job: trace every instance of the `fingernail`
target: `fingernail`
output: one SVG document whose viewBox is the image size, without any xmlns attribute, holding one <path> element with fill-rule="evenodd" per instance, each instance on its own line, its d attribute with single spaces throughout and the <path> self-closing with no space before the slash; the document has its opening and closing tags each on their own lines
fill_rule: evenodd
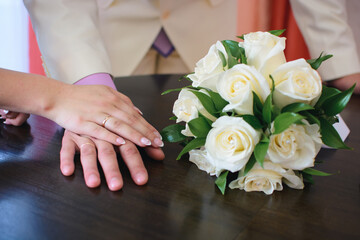
<svg viewBox="0 0 360 240">
<path fill-rule="evenodd" d="M 110 182 L 109 186 L 111 190 L 113 190 L 118 189 L 121 185 L 121 181 L 117 178 L 115 177 L 111 179 Z"/>
<path fill-rule="evenodd" d="M 0 112 L 3 112 L 1 113 L 6 115 L 8 112 L 9 114 L 9 110 L 0 110 Z"/>
<path fill-rule="evenodd" d="M 138 108 L 134 106 L 134 108 L 137 112 L 138 111 L 139 114 L 143 115 L 142 111 Z"/>
<path fill-rule="evenodd" d="M 162 139 L 156 138 L 154 139 L 154 143 L 160 147 L 163 147 L 164 145 L 164 143 L 160 140 Z"/>
<path fill-rule="evenodd" d="M 160 133 L 156 131 L 153 133 L 158 136 L 160 139 L 161 141 L 162 139 L 162 137 Z"/>
<path fill-rule="evenodd" d="M 118 138 L 117 137 L 116 142 L 122 145 L 126 143 L 126 141 L 122 138 Z"/>
<path fill-rule="evenodd" d="M 93 174 L 89 176 L 88 181 L 89 185 L 94 186 L 96 183 L 97 185 L 98 179 L 98 177 L 94 174 Z"/>
<path fill-rule="evenodd" d="M 151 141 L 148 139 L 144 137 L 141 138 L 141 143 L 143 143 L 145 145 L 150 146 L 151 145 Z"/>
<path fill-rule="evenodd" d="M 146 176 L 145 178 L 144 174 L 140 173 L 138 174 L 137 174 L 135 178 L 137 183 L 140 184 L 144 183 L 146 180 Z"/>
</svg>

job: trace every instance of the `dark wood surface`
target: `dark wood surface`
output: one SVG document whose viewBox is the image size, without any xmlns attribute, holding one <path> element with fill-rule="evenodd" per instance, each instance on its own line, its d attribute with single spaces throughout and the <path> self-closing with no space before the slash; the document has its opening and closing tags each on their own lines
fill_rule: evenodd
<svg viewBox="0 0 360 240">
<path fill-rule="evenodd" d="M 70 177 L 63 176 L 59 169 L 59 153 L 63 131 L 53 123 L 40 117 L 32 116 L 25 126 L 15 127 L 0 125 L 0 239 L 360 239 L 360 133 L 359 129 L 360 109 L 360 96 L 354 96 L 342 115 L 352 132 L 346 143 L 355 149 L 353 151 L 322 149 L 317 159 L 324 162 L 316 168 L 336 174 L 329 177 L 315 177 L 315 185 L 306 185 L 305 190 L 295 190 L 285 187 L 283 191 L 268 196 L 263 193 L 248 193 L 238 190 L 227 191 L 223 197 L 214 184 L 214 178 L 201 171 L 185 157 L 179 161 L 174 160 L 181 149 L 177 144 L 165 144 L 166 159 L 162 162 L 154 161 L 143 155 L 150 177 L 148 184 L 142 187 L 134 185 L 125 166 L 119 158 L 125 184 L 123 190 L 116 192 L 108 191 L 103 174 L 101 187 L 91 190 L 85 186 L 81 165 L 77 156 L 75 174 Z M 173 123 L 167 119 L 171 116 L 172 105 L 178 94 L 160 95 L 166 89 L 179 87 L 189 83 L 177 81 L 178 76 L 158 76 L 136 77 L 117 79 L 116 83 L 119 90 L 129 96 L 142 111 L 149 122 L 159 129 Z"/>
</svg>

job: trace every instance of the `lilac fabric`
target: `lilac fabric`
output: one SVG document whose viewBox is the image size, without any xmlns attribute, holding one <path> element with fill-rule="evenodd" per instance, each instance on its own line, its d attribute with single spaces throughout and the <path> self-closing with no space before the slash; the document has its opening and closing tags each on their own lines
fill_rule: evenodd
<svg viewBox="0 0 360 240">
<path fill-rule="evenodd" d="M 162 28 L 159 33 L 157 37 L 154 42 L 152 47 L 158 51 L 162 56 L 167 57 L 173 52 L 174 48 L 172 44 L 166 34 L 163 28 Z"/>
<path fill-rule="evenodd" d="M 107 73 L 95 73 L 81 79 L 74 84 L 77 85 L 103 85 L 108 86 L 116 90 L 116 88 L 111 76 Z"/>
</svg>

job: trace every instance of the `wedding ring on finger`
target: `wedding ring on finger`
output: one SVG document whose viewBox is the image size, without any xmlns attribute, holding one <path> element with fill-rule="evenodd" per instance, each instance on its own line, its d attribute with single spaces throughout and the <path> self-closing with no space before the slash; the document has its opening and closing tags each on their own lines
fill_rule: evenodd
<svg viewBox="0 0 360 240">
<path fill-rule="evenodd" d="M 85 143 L 84 143 L 80 145 L 80 150 L 83 146 L 87 145 L 90 145 L 94 147 L 96 146 L 92 143 L 88 142 L 87 142 Z"/>
<path fill-rule="evenodd" d="M 102 122 L 102 125 L 101 126 L 105 128 L 105 126 L 106 122 L 110 119 L 111 115 L 107 115 Z"/>
</svg>

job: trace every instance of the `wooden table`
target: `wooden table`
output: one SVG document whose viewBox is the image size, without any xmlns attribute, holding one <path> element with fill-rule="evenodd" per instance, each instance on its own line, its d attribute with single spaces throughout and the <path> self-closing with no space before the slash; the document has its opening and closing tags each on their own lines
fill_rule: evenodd
<svg viewBox="0 0 360 240">
<path fill-rule="evenodd" d="M 75 174 L 70 177 L 63 176 L 59 169 L 59 151 L 61 146 L 62 132 L 54 123 L 36 116 L 31 117 L 28 124 L 22 127 L 0 126 L 0 239 L 246 239 L 360 239 L 360 126 L 358 122 L 360 118 L 360 96 L 354 96 L 342 115 L 352 132 L 346 143 L 355 149 L 353 151 L 322 149 L 317 158 L 325 163 L 318 165 L 317 169 L 336 174 L 329 177 L 315 177 L 315 185 L 306 185 L 305 190 L 294 190 L 286 187 L 282 192 L 276 192 L 270 196 L 260 193 L 248 193 L 238 190 L 227 191 L 223 197 L 214 184 L 214 178 L 201 171 L 185 157 L 179 161 L 174 160 L 181 149 L 177 144 L 167 144 L 164 148 L 166 155 L 164 162 L 156 162 L 143 155 L 150 177 L 148 184 L 141 187 L 134 184 L 125 166 L 119 158 L 125 184 L 123 190 L 116 192 L 108 191 L 103 174 L 101 187 L 91 190 L 85 186 L 81 165 L 77 156 Z M 166 89 L 187 85 L 187 81 L 177 82 L 178 76 L 160 75 L 117 79 L 116 83 L 119 90 L 129 96 L 154 126 L 161 129 L 171 123 L 168 119 L 171 115 L 172 105 L 178 94 L 160 95 Z"/>
</svg>

